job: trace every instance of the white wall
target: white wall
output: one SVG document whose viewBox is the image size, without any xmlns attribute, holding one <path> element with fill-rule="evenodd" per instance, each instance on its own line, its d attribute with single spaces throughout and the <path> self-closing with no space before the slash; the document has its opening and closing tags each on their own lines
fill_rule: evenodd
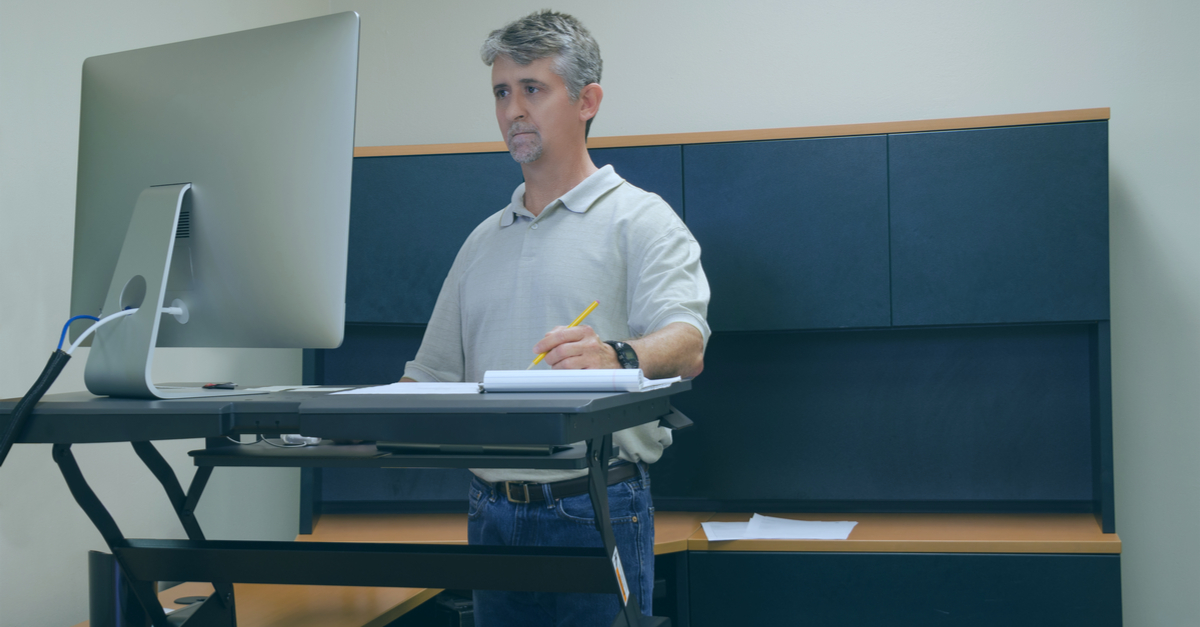
<svg viewBox="0 0 1200 627">
<path fill-rule="evenodd" d="M 23 395 L 53 351 L 62 323 L 68 318 L 81 63 L 88 56 L 223 33 L 326 14 L 330 3 L 316 0 L 211 0 L 185 3 L 138 0 L 15 2 L 0 2 L 0 399 Z M 100 536 L 72 500 L 45 445 L 16 446 L 0 471 L 0 627 L 69 626 L 87 619 L 86 550 L 105 548 Z M 217 469 L 196 514 L 210 538 L 288 540 L 296 535 L 299 475 L 296 470 Z M 160 487 L 127 445 L 82 445 L 73 448 L 86 475 L 128 537 L 185 537 Z M 155 374 L 158 380 L 233 380 L 249 383 L 301 383 L 300 351 L 165 349 L 156 353 Z M 160 449 L 186 485 L 194 470 L 185 451 L 204 446 L 202 441 L 159 442 Z M 52 392 L 83 390 L 82 375 L 87 349 L 79 349 Z"/>
<path fill-rule="evenodd" d="M 823 125 L 1110 107 L 1111 253 L 1117 524 L 1122 541 L 1123 598 L 1127 625 L 1172 627 L 1196 623 L 1200 614 L 1200 540 L 1193 521 L 1200 520 L 1200 384 L 1200 70 L 1200 4 L 1192 0 L 886 1 L 707 0 L 561 0 L 552 6 L 580 17 L 602 44 L 606 99 L 591 134 L 599 136 Z M 334 0 L 333 10 L 356 9 L 364 17 L 357 144 L 361 146 L 498 140 L 488 89 L 489 72 L 476 53 L 486 33 L 510 20 L 548 4 L 540 0 L 410 2 Z"/>
<path fill-rule="evenodd" d="M 555 2 L 555 7 L 581 17 L 604 50 L 606 99 L 592 132 L 596 136 L 858 123 L 1111 106 L 1110 142 L 1112 299 L 1118 530 L 1124 542 L 1123 589 L 1127 626 L 1173 626 L 1193 623 L 1200 612 L 1200 545 L 1191 523 L 1200 518 L 1199 387 L 1194 381 L 1200 369 L 1200 246 L 1200 202 L 1200 5 L 1193 0 L 912 2 L 707 0 Z M 79 63 L 88 55 L 350 9 L 363 15 L 358 146 L 498 140 L 491 112 L 487 69 L 478 61 L 477 48 L 488 31 L 547 3 L 512 0 L 497 2 L 382 0 L 315 2 L 207 2 L 194 9 L 145 1 L 107 2 L 103 8 L 79 0 L 24 6 L 0 4 L 0 397 L 22 394 L 44 362 L 67 306 L 70 260 L 37 258 L 38 252 L 70 243 Z M 84 615 L 81 547 L 99 545 L 99 538 L 69 501 L 44 450 L 24 446 L 0 471 L 0 625 L 70 624 Z M 298 377 L 298 357 L 257 351 L 235 359 L 247 370 Z M 125 451 L 96 446 L 97 454 L 82 461 L 114 477 L 107 489 L 121 499 Z M 114 509 L 146 516 L 131 523 L 170 528 L 165 506 L 153 498 L 114 504 Z M 235 512 L 241 502 L 230 492 L 210 495 L 206 506 Z M 55 574 L 79 601 L 68 608 L 58 587 L 44 590 Z M 79 376 L 68 373 L 58 390 L 80 388 Z M 236 358 L 204 355 L 217 371 Z M 186 368 L 190 356 L 174 358 L 172 368 Z M 244 481 L 267 482 L 256 473 Z"/>
</svg>

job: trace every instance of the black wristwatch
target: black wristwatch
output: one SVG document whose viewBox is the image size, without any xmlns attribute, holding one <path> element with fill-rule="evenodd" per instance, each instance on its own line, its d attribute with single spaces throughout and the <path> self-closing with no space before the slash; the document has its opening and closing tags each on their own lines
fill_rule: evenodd
<svg viewBox="0 0 1200 627">
<path fill-rule="evenodd" d="M 635 369 L 639 368 L 639 361 L 636 353 L 632 346 L 624 342 L 618 341 L 606 341 L 605 343 L 613 347 L 616 353 L 617 358 L 622 368 L 627 369 Z"/>
</svg>

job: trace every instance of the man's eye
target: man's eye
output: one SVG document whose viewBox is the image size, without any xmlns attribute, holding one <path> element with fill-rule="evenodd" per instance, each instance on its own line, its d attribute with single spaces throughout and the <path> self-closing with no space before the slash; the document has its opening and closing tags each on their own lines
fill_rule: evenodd
<svg viewBox="0 0 1200 627">
<path fill-rule="evenodd" d="M 538 88 L 534 86 L 526 86 L 526 92 L 530 94 L 536 93 L 538 90 Z"/>
<path fill-rule="evenodd" d="M 495 93 L 495 97 L 498 99 L 505 97 L 509 94 L 507 90 L 497 90 Z"/>
</svg>

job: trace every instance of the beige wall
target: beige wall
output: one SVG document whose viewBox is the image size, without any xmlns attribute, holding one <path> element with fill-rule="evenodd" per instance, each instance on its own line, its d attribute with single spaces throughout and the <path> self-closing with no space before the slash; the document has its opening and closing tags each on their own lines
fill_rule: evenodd
<svg viewBox="0 0 1200 627">
<path fill-rule="evenodd" d="M 1118 529 L 1126 546 L 1122 561 L 1126 625 L 1171 627 L 1193 623 L 1200 612 L 1200 543 L 1191 523 L 1200 518 L 1200 424 L 1194 413 L 1200 402 L 1200 276 L 1200 120 L 1200 5 L 1191 0 L 1127 2 L 1073 0 L 956 2 L 647 1 L 555 2 L 587 23 L 604 49 L 606 101 L 592 131 L 597 136 L 873 122 L 1111 106 L 1110 132 L 1112 301 Z M 489 30 L 545 2 L 285 1 L 190 3 L 191 8 L 147 2 L 0 4 L 0 397 L 22 394 L 46 359 L 68 304 L 70 259 L 36 254 L 71 242 L 79 63 L 89 55 L 351 9 L 363 16 L 357 144 L 376 145 L 496 140 L 486 69 L 477 58 L 478 43 Z M 81 552 L 101 541 L 70 501 L 42 447 L 22 447 L 0 471 L 0 625 L 70 625 L 86 616 Z M 284 535 L 294 522 L 294 476 L 218 474 L 228 482 L 211 490 L 200 512 L 233 534 L 243 531 L 226 516 L 258 496 L 273 502 L 255 505 L 259 534 Z M 112 500 L 130 534 L 180 533 L 161 498 L 131 495 L 152 480 L 133 465 L 125 447 L 94 446 L 81 463 L 113 478 L 100 495 Z M 289 351 L 179 352 L 162 365 L 172 372 L 236 372 L 234 378 L 260 371 L 278 379 L 299 378 L 298 356 Z M 56 389 L 79 389 L 82 366 L 77 359 Z M 181 442 L 165 447 L 176 454 L 189 447 Z"/>
</svg>

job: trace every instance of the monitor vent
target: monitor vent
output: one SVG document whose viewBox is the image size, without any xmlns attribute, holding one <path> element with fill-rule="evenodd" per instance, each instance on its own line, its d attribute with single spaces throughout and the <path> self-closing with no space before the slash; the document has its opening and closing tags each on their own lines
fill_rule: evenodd
<svg viewBox="0 0 1200 627">
<path fill-rule="evenodd" d="M 190 211 L 185 209 L 180 212 L 175 239 L 190 238 Z"/>
</svg>

